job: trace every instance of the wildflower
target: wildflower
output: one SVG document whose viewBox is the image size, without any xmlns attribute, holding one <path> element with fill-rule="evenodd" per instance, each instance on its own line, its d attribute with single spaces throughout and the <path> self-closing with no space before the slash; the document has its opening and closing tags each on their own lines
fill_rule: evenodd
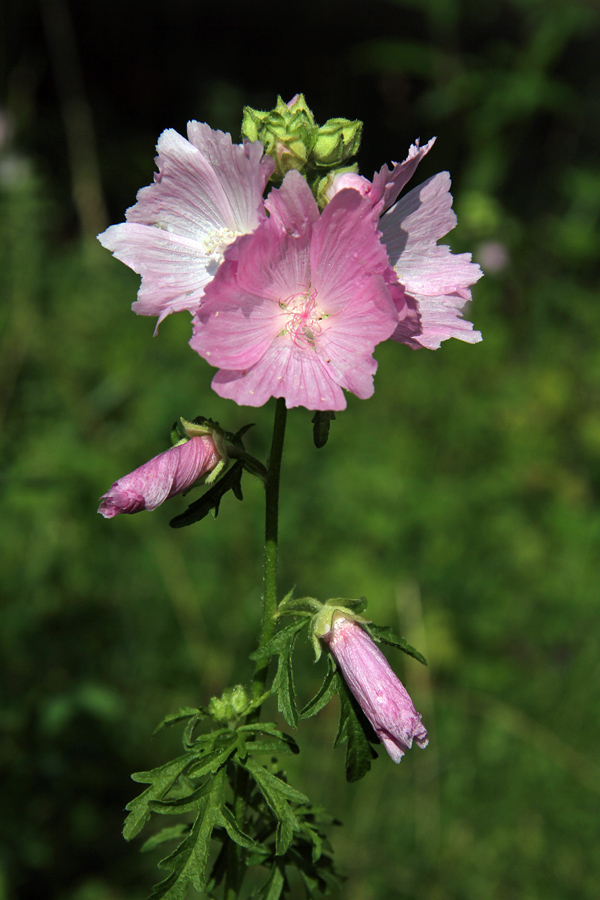
<svg viewBox="0 0 600 900">
<path fill-rule="evenodd" d="M 379 228 L 396 278 L 390 286 L 399 315 L 398 325 L 391 338 L 415 348 L 437 349 L 443 340 L 453 337 L 475 344 L 482 339 L 471 323 L 462 318 L 461 310 L 471 298 L 470 286 L 482 276 L 479 266 L 471 262 L 471 253 L 452 254 L 448 246 L 438 246 L 437 241 L 455 227 L 457 219 L 452 209 L 451 181 L 448 172 L 439 173 L 412 190 L 396 202 L 398 195 L 414 173 L 421 159 L 430 151 L 435 138 L 422 147 L 418 141 L 410 148 L 407 159 L 389 169 L 387 165 L 374 175 L 373 182 L 354 173 L 346 173 L 335 177 L 323 191 L 325 199 L 332 199 L 339 190 L 353 188 L 371 200 L 375 214 L 380 215 Z"/>
<path fill-rule="evenodd" d="M 378 365 L 371 355 L 376 344 L 393 334 L 399 319 L 385 280 L 390 268 L 385 249 L 381 244 L 370 201 L 355 190 L 341 190 L 320 214 L 307 182 L 297 171 L 289 171 L 279 190 L 272 190 L 266 202 L 270 215 L 253 233 L 238 240 L 236 259 L 226 259 L 213 281 L 207 286 L 204 301 L 193 320 L 194 332 L 189 344 L 219 371 L 211 383 L 216 392 L 243 405 L 260 406 L 270 397 L 285 397 L 288 408 L 300 405 L 316 410 L 341 410 L 347 405 L 342 388 L 366 399 L 373 393 L 373 376 Z"/>
<path fill-rule="evenodd" d="M 165 130 L 158 139 L 156 160 L 159 170 L 153 183 L 138 192 L 136 204 L 127 210 L 125 223 L 112 226 L 98 236 L 101 244 L 142 277 L 138 298 L 132 307 L 137 314 L 158 316 L 157 326 L 170 313 L 187 310 L 194 314 L 202 299 L 205 288 L 215 274 L 227 250 L 239 235 L 252 232 L 265 217 L 262 194 L 274 167 L 274 161 L 264 155 L 261 143 L 233 144 L 229 134 L 213 130 L 207 125 L 192 121 L 187 126 L 188 141 L 172 129 Z"/>
<path fill-rule="evenodd" d="M 406 690 L 391 668 L 386 658 L 365 630 L 355 621 L 335 612 L 329 631 L 321 635 L 340 668 L 348 686 L 393 761 L 399 763 L 406 750 L 411 748 L 413 740 L 421 748 L 425 748 L 429 742 L 427 732 Z"/>
<path fill-rule="evenodd" d="M 132 472 L 116 481 L 107 493 L 102 496 L 98 512 L 106 518 L 111 518 L 122 513 L 132 514 L 144 510 L 152 511 L 167 499 L 185 491 L 205 477 L 222 469 L 226 463 L 225 447 L 215 434 L 205 434 L 191 437 L 156 456 Z"/>
</svg>

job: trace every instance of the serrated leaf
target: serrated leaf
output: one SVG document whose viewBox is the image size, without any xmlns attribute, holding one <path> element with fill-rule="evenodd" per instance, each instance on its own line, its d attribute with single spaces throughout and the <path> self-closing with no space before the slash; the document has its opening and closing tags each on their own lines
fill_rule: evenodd
<svg viewBox="0 0 600 900">
<path fill-rule="evenodd" d="M 151 896 L 152 900 L 183 900 L 190 886 L 201 893 L 207 880 L 206 869 L 213 829 L 223 823 L 222 808 L 224 804 L 225 770 L 221 768 L 210 781 L 209 788 L 200 802 L 199 812 L 187 837 L 173 852 L 159 863 L 160 867 L 171 871 L 171 875 L 153 889 Z"/>
<path fill-rule="evenodd" d="M 221 812 L 221 823 L 227 832 L 228 836 L 237 844 L 247 849 L 257 850 L 261 851 L 261 845 L 256 842 L 241 830 L 236 820 L 231 811 L 224 806 Z"/>
<path fill-rule="evenodd" d="M 150 817 L 151 811 L 150 802 L 162 799 L 172 787 L 180 775 L 184 773 L 193 762 L 193 757 L 187 754 L 171 761 L 151 771 L 134 773 L 131 777 L 134 781 L 151 785 L 143 793 L 129 803 L 126 807 L 130 812 L 125 821 L 123 829 L 123 835 L 128 841 L 135 837 L 144 826 Z"/>
<path fill-rule="evenodd" d="M 212 512 L 215 518 L 218 514 L 220 502 L 224 495 L 231 490 L 238 500 L 242 500 L 241 480 L 244 464 L 242 460 L 238 460 L 229 471 L 225 474 L 200 498 L 192 503 L 185 512 L 173 518 L 169 523 L 172 528 L 186 527 L 200 521 Z"/>
<path fill-rule="evenodd" d="M 292 727 L 296 727 L 298 722 L 298 714 L 293 676 L 292 657 L 294 644 L 299 631 L 307 625 L 308 619 L 301 619 L 281 629 L 264 647 L 260 648 L 250 657 L 260 665 L 266 665 L 272 656 L 278 655 L 277 670 L 271 687 L 272 693 L 278 693 L 278 709 L 283 715 L 287 723 Z"/>
<path fill-rule="evenodd" d="M 340 677 L 330 656 L 327 656 L 328 670 L 322 684 L 317 693 L 304 707 L 299 714 L 301 719 L 311 717 L 318 713 L 330 700 L 339 690 L 339 681 Z"/>
<path fill-rule="evenodd" d="M 290 735 L 279 730 L 276 725 L 269 723 L 260 723 L 238 727 L 237 732 L 238 736 L 248 735 L 256 737 L 254 741 L 247 741 L 245 745 L 246 754 L 255 755 L 266 753 L 287 755 L 299 753 L 299 748 L 294 738 Z"/>
<path fill-rule="evenodd" d="M 334 748 L 340 747 L 347 740 L 347 746 L 345 764 L 347 781 L 351 783 L 360 780 L 370 770 L 372 759 L 377 758 L 377 754 L 369 742 L 369 737 L 375 734 L 364 716 L 360 712 L 343 679 L 339 678 L 340 687 L 339 691 L 340 699 L 340 719 L 338 731 L 334 743 Z"/>
<path fill-rule="evenodd" d="M 155 729 L 153 734 L 156 735 L 166 728 L 185 720 L 203 715 L 203 710 L 185 707 L 179 709 L 177 713 L 166 715 Z"/>
<path fill-rule="evenodd" d="M 325 446 L 329 436 L 330 424 L 336 417 L 334 411 L 316 411 L 311 421 L 313 425 L 313 438 L 316 448 L 319 449 Z"/>
<path fill-rule="evenodd" d="M 166 842 L 173 840 L 180 840 L 188 834 L 190 825 L 182 823 L 177 825 L 161 829 L 158 833 L 147 839 L 140 849 L 142 853 L 148 852 L 154 849 L 158 846 Z"/>
<path fill-rule="evenodd" d="M 279 900 L 282 894 L 283 889 L 287 884 L 287 880 L 285 876 L 284 864 L 276 860 L 267 882 L 259 889 L 257 893 L 252 895 L 258 900 Z"/>
<path fill-rule="evenodd" d="M 390 626 L 381 626 L 371 623 L 367 626 L 367 630 L 376 641 L 396 648 L 411 656 L 424 665 L 427 666 L 426 658 L 403 638 L 396 636 L 391 630 Z"/>
<path fill-rule="evenodd" d="M 288 802 L 306 803 L 308 798 L 250 758 L 243 765 L 250 772 L 267 805 L 277 820 L 276 841 L 276 855 L 280 856 L 286 852 L 292 843 L 294 832 L 298 830 L 299 825 L 295 815 Z"/>
</svg>

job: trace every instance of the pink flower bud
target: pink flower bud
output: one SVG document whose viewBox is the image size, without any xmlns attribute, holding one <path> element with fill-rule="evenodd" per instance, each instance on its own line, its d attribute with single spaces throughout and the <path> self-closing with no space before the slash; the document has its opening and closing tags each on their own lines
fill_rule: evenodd
<svg viewBox="0 0 600 900">
<path fill-rule="evenodd" d="M 399 763 L 406 750 L 410 748 L 414 740 L 421 749 L 428 745 L 428 735 L 406 689 L 392 670 L 386 658 L 365 630 L 356 622 L 336 613 L 333 618 L 331 628 L 322 638 L 327 644 L 342 672 L 346 683 L 393 761 Z"/>
<path fill-rule="evenodd" d="M 212 471 L 222 459 L 222 455 L 217 448 L 211 434 L 193 437 L 156 456 L 129 474 L 121 478 L 113 484 L 109 491 L 100 498 L 101 502 L 98 511 L 107 519 L 122 513 L 132 514 L 144 510 L 154 510 L 167 499 L 188 489 L 197 481 Z"/>
</svg>

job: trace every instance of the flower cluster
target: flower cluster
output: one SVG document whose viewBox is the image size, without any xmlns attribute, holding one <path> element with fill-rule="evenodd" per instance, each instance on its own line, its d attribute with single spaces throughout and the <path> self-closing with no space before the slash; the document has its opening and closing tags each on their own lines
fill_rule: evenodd
<svg viewBox="0 0 600 900">
<path fill-rule="evenodd" d="M 397 200 L 400 193 L 434 143 L 414 144 L 404 162 L 383 167 L 370 181 L 351 170 L 338 170 L 314 183 L 316 199 L 306 178 L 293 167 L 284 174 L 279 187 L 262 197 L 276 164 L 258 140 L 235 145 L 228 134 L 211 130 L 207 124 L 188 123 L 187 140 L 169 129 L 159 137 L 155 183 L 139 191 L 136 204 L 127 211 L 125 223 L 108 228 L 99 238 L 103 246 L 141 275 L 141 286 L 133 308 L 138 314 L 158 316 L 158 323 L 171 313 L 186 310 L 193 314 L 192 348 L 218 370 L 213 381 L 214 391 L 243 405 L 260 406 L 270 397 L 285 397 L 287 407 L 301 405 L 314 410 L 341 410 L 346 404 L 344 389 L 364 399 L 372 395 L 376 362 L 373 357 L 374 346 L 387 339 L 432 350 L 452 336 L 474 344 L 482 337 L 460 314 L 480 273 L 469 254 L 455 255 L 436 242 L 456 225 L 448 173 L 439 173 Z M 296 97 L 288 105 L 292 119 L 296 105 L 306 119 L 306 110 Z M 332 146 L 344 145 L 337 136 Z M 318 128 L 310 140 L 318 141 Z"/>
</svg>

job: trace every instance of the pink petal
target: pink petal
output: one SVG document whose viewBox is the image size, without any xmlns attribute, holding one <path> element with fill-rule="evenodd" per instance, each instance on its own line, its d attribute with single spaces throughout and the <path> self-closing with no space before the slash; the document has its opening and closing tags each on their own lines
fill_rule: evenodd
<svg viewBox="0 0 600 900">
<path fill-rule="evenodd" d="M 221 458 L 211 436 L 196 436 L 183 443 L 179 444 L 156 456 L 132 472 L 116 481 L 108 492 L 103 495 L 98 510 L 105 518 L 111 518 L 122 513 L 132 514 L 144 510 L 154 510 L 167 499 L 186 490 L 215 467 Z"/>
<path fill-rule="evenodd" d="M 312 352 L 307 352 L 294 346 L 287 336 L 275 341 L 255 366 L 245 371 L 233 371 L 222 369 L 213 378 L 212 387 L 219 396 L 231 399 L 241 405 L 262 406 L 271 397 L 285 397 L 287 408 L 302 406 L 312 410 L 341 410 L 346 408 L 346 400 L 343 391 L 328 373 L 326 365 Z"/>
<path fill-rule="evenodd" d="M 393 168 L 390 173 L 388 166 L 384 165 L 380 171 L 374 175 L 371 193 L 371 201 L 375 205 L 382 200 L 382 205 L 378 210 L 379 214 L 392 206 L 402 190 L 414 174 L 420 162 L 431 149 L 436 141 L 435 136 L 422 148 L 418 139 L 409 149 L 408 157 L 401 163 L 393 163 Z"/>
</svg>

